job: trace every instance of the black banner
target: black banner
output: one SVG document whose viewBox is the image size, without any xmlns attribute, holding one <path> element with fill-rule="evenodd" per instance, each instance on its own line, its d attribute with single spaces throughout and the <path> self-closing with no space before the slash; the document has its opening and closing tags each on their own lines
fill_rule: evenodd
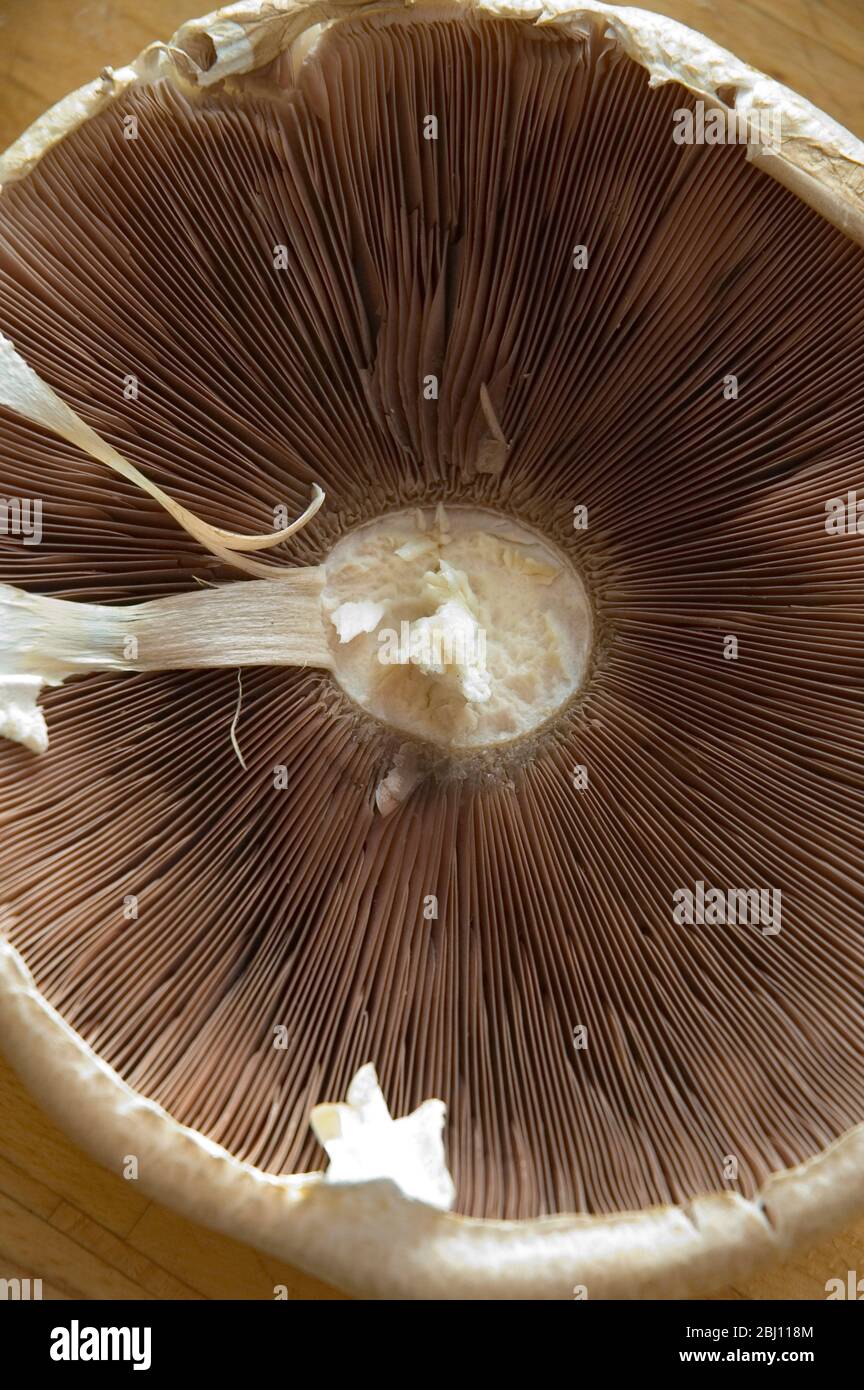
<svg viewBox="0 0 864 1390">
<path fill-rule="evenodd" d="M 317 1351 L 327 1365 L 333 1353 L 348 1358 L 339 1375 L 351 1375 L 351 1362 L 359 1352 L 358 1374 L 366 1378 L 379 1358 L 388 1375 L 415 1375 L 411 1367 L 430 1334 L 429 1308 L 421 1308 L 413 1325 L 412 1304 L 400 1304 L 396 1322 L 387 1306 L 361 1308 L 359 1303 L 304 1303 L 302 1315 L 290 1302 L 141 1302 L 93 1303 L 32 1301 L 0 1304 L 0 1322 L 7 1350 L 14 1347 L 18 1369 L 61 1380 L 71 1375 L 97 1375 L 101 1372 L 160 1375 L 177 1370 L 224 1376 L 235 1373 L 249 1383 L 254 1366 L 269 1375 L 281 1364 L 287 1379 Z M 612 1373 L 709 1366 L 811 1367 L 820 1374 L 856 1363 L 862 1327 L 859 1309 L 837 1305 L 853 1300 L 836 1298 L 822 1302 L 764 1302 L 592 1303 L 586 1300 L 531 1313 L 527 1307 L 509 1309 L 506 1322 L 499 1322 L 493 1304 L 439 1305 L 436 1343 L 441 1371 L 446 1358 L 458 1363 L 482 1355 L 485 1368 L 504 1357 L 509 1370 L 514 1344 L 546 1366 L 550 1356 L 578 1357 L 573 1369 L 599 1366 Z M 525 1340 L 534 1332 L 533 1317 L 541 1318 L 543 1342 Z M 567 1347 L 554 1348 L 548 1337 L 567 1337 Z M 416 1352 L 404 1343 L 416 1334 Z M 518 1326 L 524 1316 L 525 1337 Z M 448 1346 L 448 1330 L 456 1339 Z"/>
</svg>

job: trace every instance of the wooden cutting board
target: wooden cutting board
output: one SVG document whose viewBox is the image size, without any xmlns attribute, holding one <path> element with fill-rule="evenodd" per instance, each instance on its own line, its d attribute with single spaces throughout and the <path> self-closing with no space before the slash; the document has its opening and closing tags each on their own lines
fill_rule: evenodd
<svg viewBox="0 0 864 1390">
<path fill-rule="evenodd" d="M 245 1245 L 213 1233 L 147 1199 L 126 1182 L 95 1164 L 64 1136 L 40 1110 L 5 1063 L 0 1060 L 0 1278 L 42 1278 L 45 1298 L 142 1299 L 273 1299 L 276 1285 L 284 1285 L 293 1300 L 334 1300 L 344 1296 L 323 1283 Z M 0 0 L 0 150 L 55 100 L 97 75 L 104 65 L 121 66 L 155 38 L 167 38 L 185 19 L 207 10 L 207 0 Z M 669 0 L 659 5 L 648 2 L 642 7 L 663 12 L 709 35 L 750 63 L 802 93 L 856 133 L 864 137 L 864 80 L 858 58 L 864 46 L 862 0 L 721 0 Z M 855 1270 L 864 1278 L 864 1219 L 848 1231 L 747 1282 L 716 1294 L 721 1299 L 825 1299 L 826 1281 Z"/>
</svg>

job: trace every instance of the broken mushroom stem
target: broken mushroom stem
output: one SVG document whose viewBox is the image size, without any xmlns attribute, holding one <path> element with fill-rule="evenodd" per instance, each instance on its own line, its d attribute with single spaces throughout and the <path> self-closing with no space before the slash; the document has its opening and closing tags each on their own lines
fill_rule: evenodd
<svg viewBox="0 0 864 1390">
<path fill-rule="evenodd" d="M 321 620 L 320 597 L 324 582 L 324 568 L 315 566 L 289 570 L 279 579 L 236 583 L 122 607 L 75 602 L 33 594 L 7 585 L 0 585 L 0 733 L 39 753 L 45 750 L 48 742 L 44 716 L 35 702 L 44 687 L 57 686 L 70 677 L 101 672 L 125 672 L 272 665 L 329 667 L 332 663 Z"/>
<path fill-rule="evenodd" d="M 45 717 L 37 702 L 42 690 L 73 676 L 92 673 L 274 665 L 330 668 L 356 704 L 392 727 L 449 748 L 511 740 L 542 723 L 578 686 L 584 673 L 590 626 L 588 602 L 580 581 L 527 530 L 481 511 L 461 509 L 451 519 L 440 504 L 433 515 L 386 517 L 342 546 L 329 580 L 324 566 L 277 570 L 239 556 L 279 544 L 307 524 L 325 501 L 320 486 L 302 515 L 278 532 L 260 536 L 233 533 L 205 522 L 175 501 L 98 435 L 32 369 L 10 341 L 0 333 L 0 404 L 62 437 L 147 492 L 208 551 L 257 580 L 121 607 L 75 602 L 0 585 L 0 734 L 42 753 L 49 743 Z M 410 748 L 403 747 L 376 788 L 375 807 L 385 816 L 410 794 L 422 776 Z M 397 627 L 413 629 L 405 658 L 389 659 L 380 639 L 392 638 Z M 493 691 L 485 664 L 486 629 L 490 626 L 500 680 Z M 480 400 L 498 446 L 507 446 L 485 385 Z M 544 680 L 527 678 L 523 669 L 537 647 L 543 649 Z M 235 732 L 239 706 L 230 737 L 243 767 Z M 349 575 L 346 592 L 339 586 L 342 569 Z M 328 616 L 339 639 L 324 628 Z"/>
</svg>

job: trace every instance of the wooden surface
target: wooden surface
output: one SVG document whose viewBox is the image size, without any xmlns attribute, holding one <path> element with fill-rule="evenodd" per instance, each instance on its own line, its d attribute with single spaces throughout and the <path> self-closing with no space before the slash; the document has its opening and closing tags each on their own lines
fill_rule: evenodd
<svg viewBox="0 0 864 1390">
<path fill-rule="evenodd" d="M 42 1278 L 44 1298 L 143 1299 L 274 1299 L 274 1287 L 284 1284 L 290 1299 L 339 1299 L 342 1295 L 281 1262 L 195 1224 L 146 1199 L 133 1181 L 126 1181 L 94 1164 L 40 1111 L 6 1063 L 0 1060 L 0 1278 Z"/>
<path fill-rule="evenodd" d="M 134 1186 L 96 1166 L 44 1116 L 8 1068 L 0 1060 L 0 1277 L 42 1277 L 44 1297 L 272 1299 L 275 1285 L 285 1285 L 293 1300 L 339 1299 L 337 1291 L 243 1245 L 212 1233 L 148 1200 Z M 154 38 L 167 38 L 183 20 L 208 8 L 204 0 L 151 0 L 0 0 L 0 150 L 55 100 L 95 76 L 105 64 L 120 66 Z M 660 5 L 647 2 L 643 7 L 664 12 L 711 36 L 746 60 L 800 92 L 864 138 L 864 0 L 668 0 Z M 826 1279 L 864 1271 L 864 1225 L 863 1221 L 839 1236 L 716 1297 L 732 1299 L 824 1299 Z"/>
</svg>

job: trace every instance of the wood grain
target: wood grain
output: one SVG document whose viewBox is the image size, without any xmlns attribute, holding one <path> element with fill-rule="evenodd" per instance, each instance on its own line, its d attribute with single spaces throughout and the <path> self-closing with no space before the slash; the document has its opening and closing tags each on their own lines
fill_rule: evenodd
<svg viewBox="0 0 864 1390">
<path fill-rule="evenodd" d="M 76 1146 L 39 1109 L 6 1063 L 0 1059 L 0 1278 L 42 1278 L 44 1297 L 102 1299 L 273 1299 L 276 1286 L 284 1285 L 291 1300 L 335 1300 L 345 1297 L 319 1281 L 253 1249 L 208 1230 L 147 1199 L 130 1183 L 97 1165 Z"/>
<path fill-rule="evenodd" d="M 99 1167 L 70 1142 L 38 1108 L 8 1067 L 0 1060 L 0 1278 L 42 1278 L 45 1298 L 194 1299 L 273 1299 L 276 1285 L 285 1285 L 290 1299 L 335 1300 L 343 1296 L 315 1279 L 239 1243 L 209 1231 L 148 1200 L 131 1184 Z M 0 0 L 0 149 L 4 147 L 49 105 L 108 66 L 120 66 L 154 38 L 167 38 L 183 20 L 198 12 L 194 0 Z M 864 136 L 864 83 L 861 68 L 864 28 L 862 0 L 669 0 L 657 5 L 647 0 L 643 7 L 665 13 L 705 33 L 747 61 L 802 93 L 860 136 Z M 864 1219 L 850 1230 L 736 1287 L 720 1290 L 715 1299 L 824 1299 L 826 1281 L 855 1269 L 864 1276 Z"/>
</svg>

